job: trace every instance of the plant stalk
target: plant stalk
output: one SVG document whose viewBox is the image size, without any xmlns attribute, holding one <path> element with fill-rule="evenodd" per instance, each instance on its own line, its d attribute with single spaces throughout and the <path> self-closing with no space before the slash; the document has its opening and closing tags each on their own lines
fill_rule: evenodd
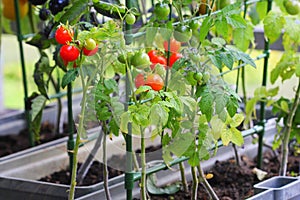
<svg viewBox="0 0 300 200">
<path fill-rule="evenodd" d="M 184 191 L 187 192 L 189 191 L 186 178 L 185 175 L 185 170 L 184 163 L 182 162 L 179 163 L 181 178 L 181 180 Z"/>
<path fill-rule="evenodd" d="M 289 142 L 292 126 L 294 117 L 296 112 L 299 105 L 300 99 L 300 77 L 299 79 L 297 89 L 295 95 L 294 103 L 293 103 L 291 111 L 288 116 L 286 126 L 284 127 L 285 131 L 284 129 L 283 147 L 282 158 L 280 170 L 280 175 L 282 176 L 286 176 L 287 167 L 289 150 Z"/>
<path fill-rule="evenodd" d="M 199 184 L 196 170 L 196 167 L 193 167 L 192 165 L 191 170 L 193 181 L 192 192 L 191 199 L 193 200 L 197 200 L 198 182 Z"/>
<path fill-rule="evenodd" d="M 106 198 L 107 200 L 111 200 L 111 197 L 108 184 L 108 175 L 107 158 L 107 151 L 106 147 L 107 141 L 106 143 L 107 139 L 107 130 L 106 125 L 107 124 L 103 123 L 103 127 L 105 130 L 104 129 L 103 144 L 103 149 L 102 147 L 103 153 L 103 172 L 104 188 L 106 196 Z"/>
<path fill-rule="evenodd" d="M 79 118 L 79 125 L 76 137 L 76 140 L 73 152 L 73 161 L 72 172 L 70 189 L 69 194 L 69 200 L 74 200 L 76 183 L 77 167 L 78 158 L 77 157 L 81 138 L 81 134 L 82 134 L 84 130 L 84 125 L 83 127 L 84 121 L 84 116 L 86 105 L 85 107 L 86 103 L 87 90 L 88 88 L 84 81 L 84 77 L 82 68 L 80 66 L 79 72 L 80 70 L 80 75 L 82 83 L 83 93 L 81 105 L 81 110 Z"/>
<path fill-rule="evenodd" d="M 146 161 L 145 142 L 145 138 L 144 131 L 142 127 L 140 127 L 141 135 L 141 163 L 142 167 L 141 176 L 141 199 L 143 200 L 147 200 L 146 185 Z"/>
<path fill-rule="evenodd" d="M 218 196 L 216 194 L 211 186 L 206 179 L 206 178 L 202 169 L 201 166 L 200 162 L 199 161 L 198 169 L 200 182 L 202 182 L 204 184 L 205 188 L 209 194 L 212 200 L 219 200 Z"/>
</svg>

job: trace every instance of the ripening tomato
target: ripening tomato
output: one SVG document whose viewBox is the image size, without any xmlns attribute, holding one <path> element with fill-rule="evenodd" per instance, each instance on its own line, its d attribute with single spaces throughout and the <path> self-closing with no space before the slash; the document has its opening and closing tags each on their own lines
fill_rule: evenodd
<svg viewBox="0 0 300 200">
<path fill-rule="evenodd" d="M 170 41 L 170 52 L 178 52 L 181 47 L 181 42 L 178 41 L 173 38 L 171 38 Z M 163 45 L 166 52 L 168 51 L 168 43 L 169 43 L 168 41 L 164 41 Z"/>
<path fill-rule="evenodd" d="M 74 61 L 79 57 L 80 53 L 80 52 L 77 47 L 70 45 L 63 45 L 60 50 L 60 55 L 63 60 L 70 62 Z"/>
<path fill-rule="evenodd" d="M 144 74 L 141 73 L 139 74 L 135 77 L 135 84 L 136 88 L 140 88 L 138 87 L 145 85 L 145 79 Z"/>
<path fill-rule="evenodd" d="M 95 55 L 98 51 L 98 45 L 95 46 L 97 47 L 93 48 L 95 49 L 89 50 L 85 47 L 83 47 L 83 54 L 87 56 L 91 56 Z"/>
<path fill-rule="evenodd" d="M 150 57 L 150 61 L 152 64 L 150 66 L 152 70 L 153 70 L 156 64 L 160 64 L 164 66 L 168 65 L 167 64 L 167 60 L 160 51 L 156 50 L 150 50 L 148 53 L 149 59 Z"/>
<path fill-rule="evenodd" d="M 181 58 L 182 58 L 182 54 L 181 54 L 177 52 L 173 53 L 170 57 L 170 69 L 176 61 Z"/>
<path fill-rule="evenodd" d="M 161 90 L 164 86 L 164 83 L 162 78 L 157 74 L 151 74 L 149 75 L 148 75 L 146 79 L 145 84 L 146 85 L 150 86 L 153 90 L 157 91 Z"/>
<path fill-rule="evenodd" d="M 55 38 L 58 43 L 64 45 L 72 41 L 73 37 L 74 34 L 73 29 L 67 28 L 66 26 L 62 25 L 60 25 L 56 31 L 55 34 Z"/>
<path fill-rule="evenodd" d="M 2 0 L 3 6 L 3 16 L 8 19 L 11 20 L 16 20 L 16 16 L 14 2 L 13 0 Z M 27 0 L 19 0 L 19 4 L 20 18 L 21 18 L 25 17 L 28 13 L 29 8 L 29 4 Z"/>
</svg>

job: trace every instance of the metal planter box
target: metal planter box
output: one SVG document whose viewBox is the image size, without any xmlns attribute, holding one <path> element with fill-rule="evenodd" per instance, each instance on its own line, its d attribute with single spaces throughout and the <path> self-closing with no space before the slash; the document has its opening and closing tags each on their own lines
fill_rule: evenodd
<svg viewBox="0 0 300 200">
<path fill-rule="evenodd" d="M 10 200 L 20 199 L 41 200 L 50 200 L 67 199 L 68 193 L 69 185 L 56 184 L 39 181 L 37 180 L 54 172 L 67 168 L 69 159 L 67 152 L 67 138 L 62 138 L 62 139 L 38 146 L 0 159 L 0 195 L 1 199 Z M 125 149 L 124 141 L 122 137 L 118 137 L 111 140 L 107 139 L 107 159 L 115 155 L 125 154 L 126 150 Z M 76 189 L 75 198 L 103 189 L 103 182 L 88 186 L 77 186 Z M 79 162 L 83 162 L 93 148 L 95 141 L 91 141 L 82 146 L 79 151 L 78 158 Z M 109 184 L 110 186 L 124 181 L 124 176 L 119 176 L 109 180 Z M 94 154 L 95 159 L 101 161 L 102 159 L 102 152 L 100 149 L 95 156 Z M 156 145 L 159 140 L 151 141 L 147 141 L 147 145 Z M 90 131 L 89 135 L 97 134 L 97 128 Z M 135 144 L 139 142 L 138 137 L 133 141 Z M 134 145 L 138 148 L 140 145 Z"/>
<path fill-rule="evenodd" d="M 255 185 L 254 186 L 257 192 L 262 192 L 248 199 L 249 200 L 267 200 L 265 199 L 272 200 L 293 200 L 300 199 L 300 177 L 292 177 L 280 176 L 276 176 Z"/>
</svg>

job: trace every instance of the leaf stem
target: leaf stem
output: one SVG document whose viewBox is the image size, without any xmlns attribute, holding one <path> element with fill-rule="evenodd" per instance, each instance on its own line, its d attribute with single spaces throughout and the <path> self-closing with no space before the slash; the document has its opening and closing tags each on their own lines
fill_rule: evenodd
<svg viewBox="0 0 300 200">
<path fill-rule="evenodd" d="M 212 200 L 219 200 L 218 196 L 216 194 L 211 186 L 206 179 L 206 178 L 201 167 L 201 163 L 199 161 L 198 169 L 200 182 L 202 182 L 204 184 L 205 188 L 209 194 Z"/>
<path fill-rule="evenodd" d="M 179 163 L 181 178 L 181 180 L 184 191 L 187 192 L 189 191 L 186 178 L 185 175 L 185 170 L 184 163 L 182 162 Z"/>
<path fill-rule="evenodd" d="M 192 166 L 191 169 L 192 176 L 193 180 L 192 193 L 191 199 L 193 200 L 197 200 L 198 183 L 198 179 L 196 169 L 197 168 Z"/>
</svg>

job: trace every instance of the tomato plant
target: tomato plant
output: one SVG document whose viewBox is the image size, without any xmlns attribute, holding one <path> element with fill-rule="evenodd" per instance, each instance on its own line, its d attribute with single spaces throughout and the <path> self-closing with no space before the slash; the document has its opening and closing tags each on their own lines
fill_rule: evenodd
<svg viewBox="0 0 300 200">
<path fill-rule="evenodd" d="M 168 49 L 169 47 L 169 41 L 165 40 L 167 41 L 164 41 L 163 45 L 166 52 L 168 51 L 173 52 L 178 52 L 180 50 L 181 46 L 181 42 L 178 41 L 173 38 L 171 38 L 170 41 L 170 49 Z"/>
<path fill-rule="evenodd" d="M 64 45 L 71 42 L 73 39 L 74 32 L 73 31 L 71 28 L 67 28 L 66 26 L 60 25 L 56 31 L 55 34 L 55 38 L 58 43 Z"/>
<path fill-rule="evenodd" d="M 76 47 L 72 45 L 63 45 L 60 50 L 60 55 L 63 60 L 70 62 L 74 61 L 79 57 L 80 53 L 80 52 L 77 47 Z"/>
<path fill-rule="evenodd" d="M 150 86 L 153 90 L 158 91 L 160 91 L 164 86 L 164 82 L 162 78 L 157 74 L 151 74 L 149 75 L 148 75 L 146 79 L 145 84 L 146 85 Z"/>
</svg>

